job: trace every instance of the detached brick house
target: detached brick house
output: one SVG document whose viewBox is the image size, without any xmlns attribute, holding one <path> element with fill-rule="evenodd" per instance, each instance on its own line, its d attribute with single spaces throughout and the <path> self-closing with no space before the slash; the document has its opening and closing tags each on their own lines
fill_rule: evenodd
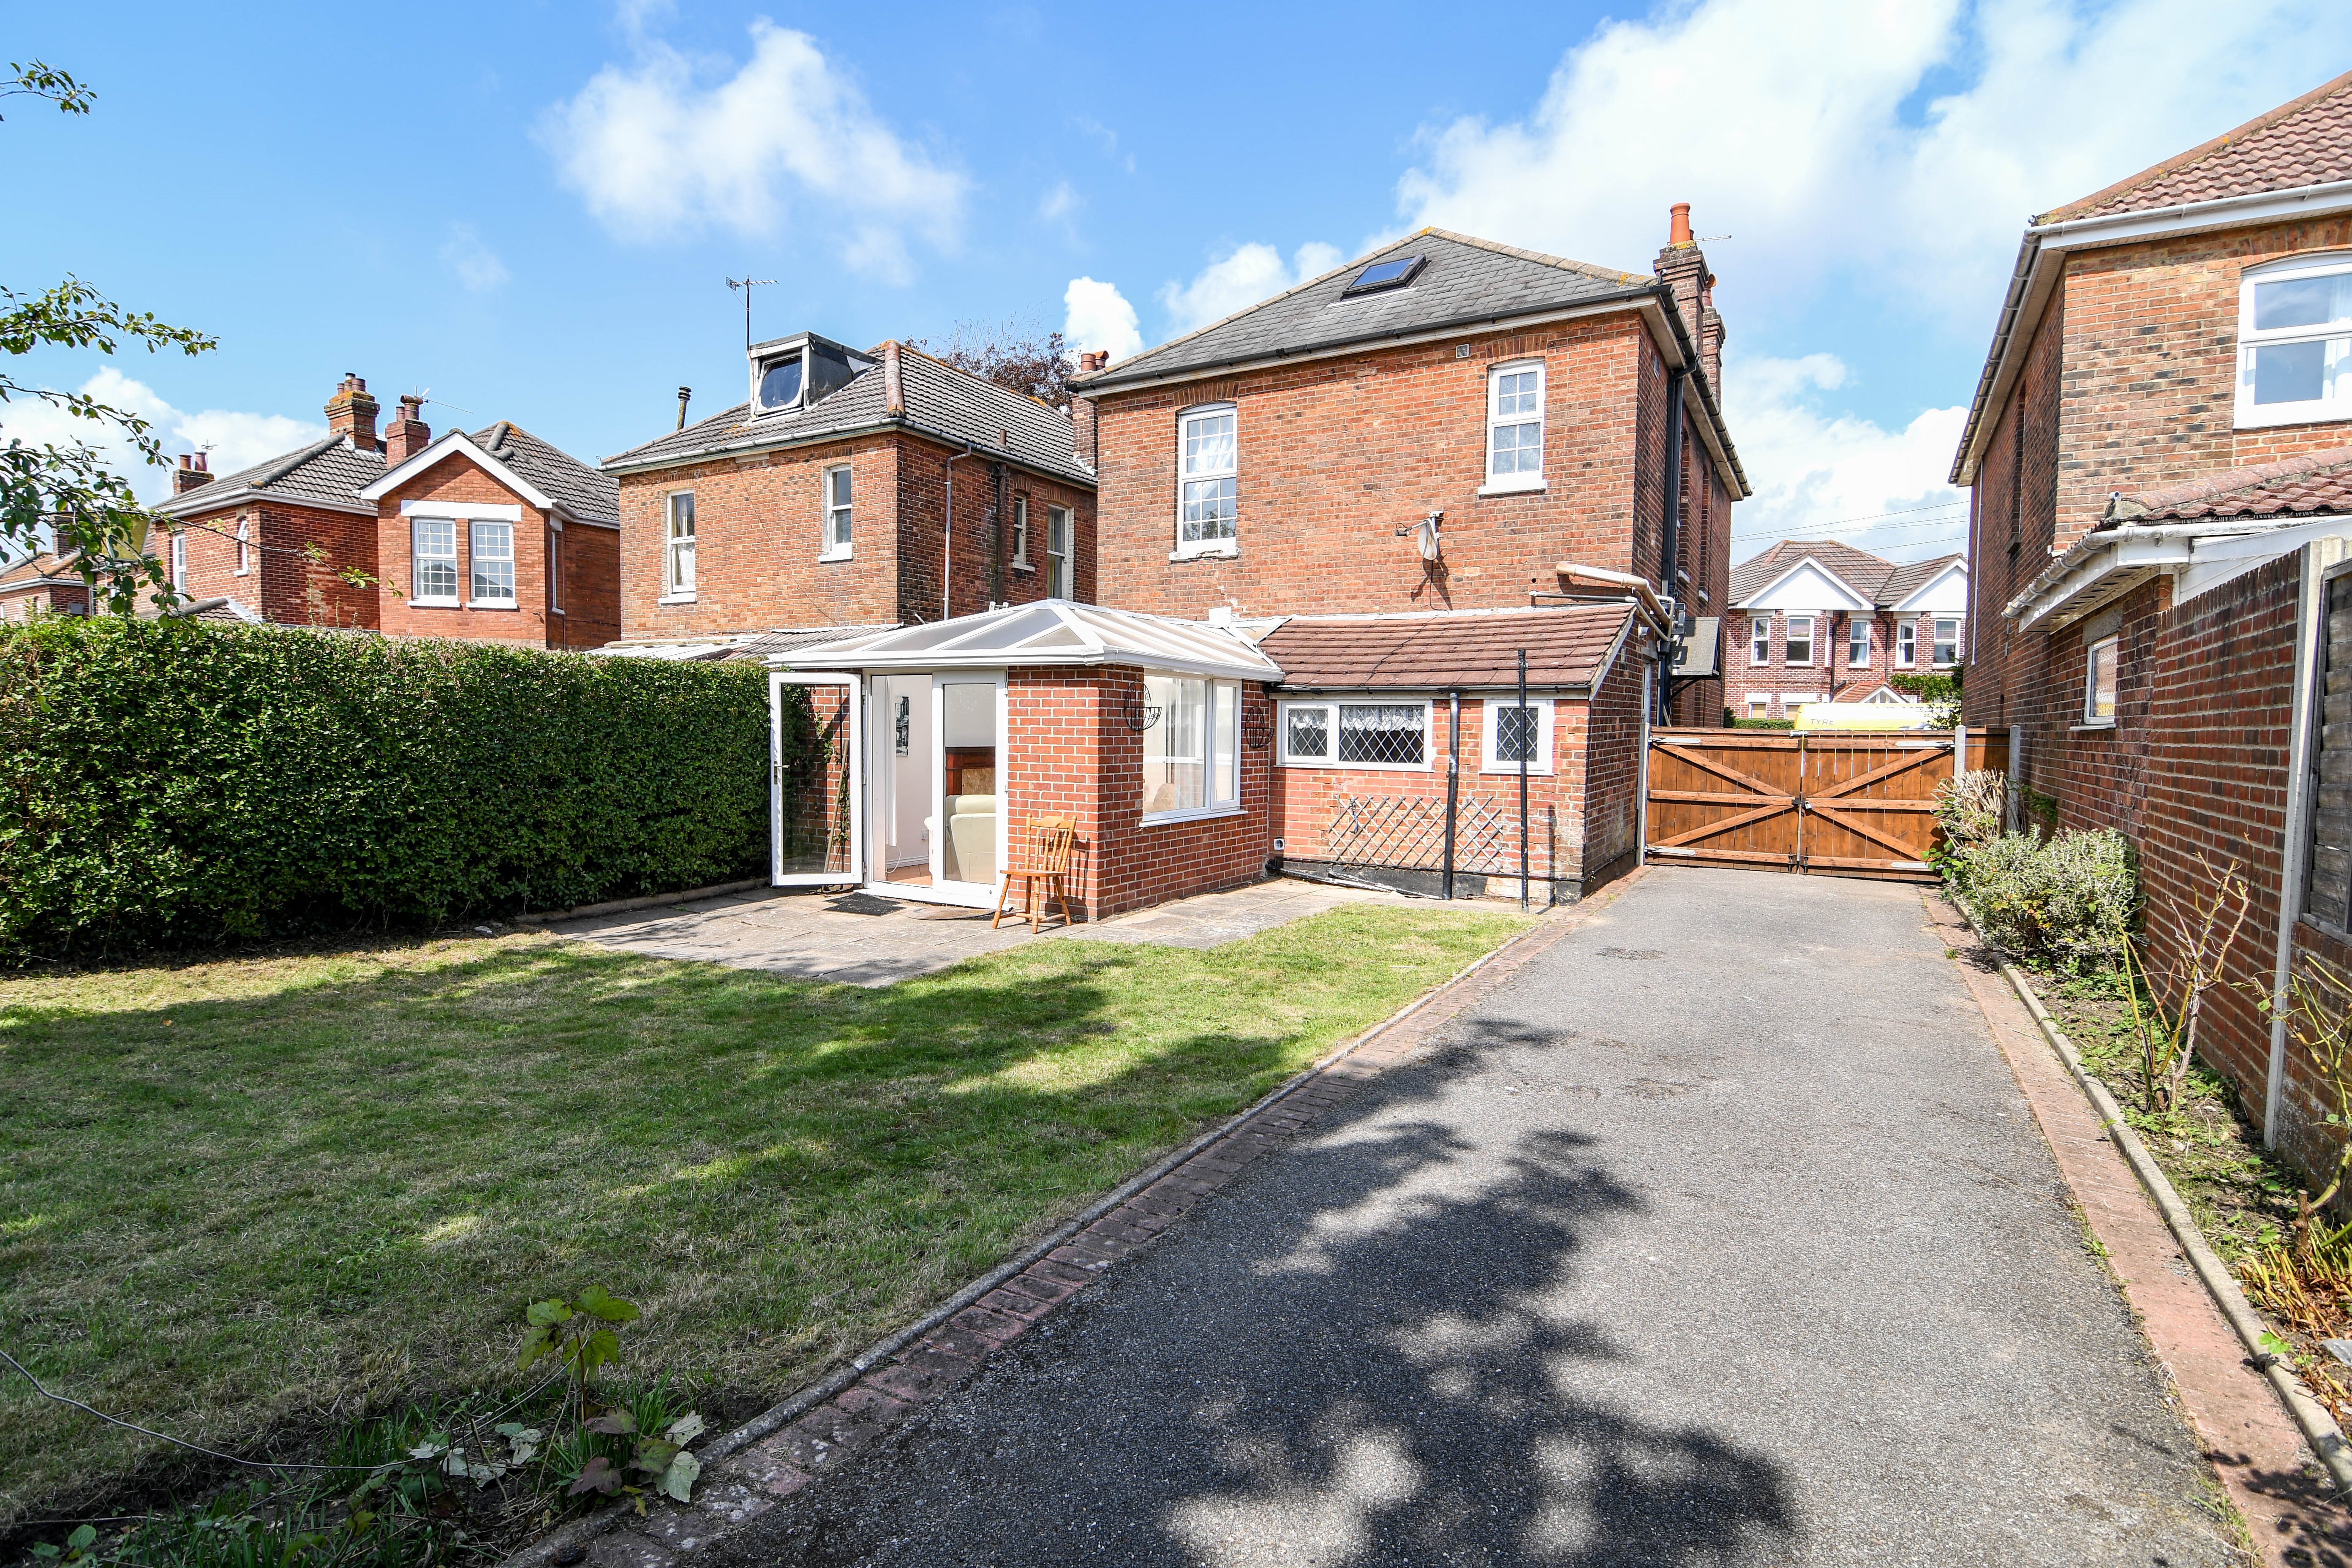
<svg viewBox="0 0 2352 1568">
<path fill-rule="evenodd" d="M 2352 964 L 2352 763 L 2342 731 L 2352 644 L 2352 584 L 2341 565 L 2352 536 L 2352 73 L 2219 138 L 2036 219 L 2027 231 L 1952 475 L 1972 489 L 1970 558 L 1975 571 L 1964 716 L 1969 725 L 2008 730 L 2012 773 L 2069 827 L 2116 827 L 2138 845 L 2149 939 L 2162 963 L 2177 912 L 2222 868 L 2234 863 L 2253 887 L 2256 910 L 2208 1004 L 2206 1056 L 2261 1112 L 2267 1140 L 2309 1168 L 2328 1152 L 2316 1075 L 2254 1005 L 2285 969 L 2313 954 Z"/>
<path fill-rule="evenodd" d="M 91 590 L 73 566 L 74 558 L 42 550 L 0 568 L 0 623 L 26 621 L 43 615 L 87 616 L 91 613 Z"/>
<path fill-rule="evenodd" d="M 890 627 L 1050 599 L 1095 599 L 1095 474 L 1079 458 L 1074 416 L 891 341 L 864 353 L 808 332 L 749 348 L 750 398 L 712 416 L 604 460 L 621 498 L 622 652 L 724 647 L 782 632 Z"/>
<path fill-rule="evenodd" d="M 327 405 L 328 437 L 230 475 L 209 475 L 201 454 L 184 457 L 174 473 L 175 495 L 154 508 L 169 529 L 160 541 L 171 581 L 182 595 L 241 620 L 577 648 L 597 647 L 618 634 L 617 501 L 610 479 L 508 422 L 434 441 L 416 398 L 404 397 L 389 430 L 378 436 L 378 405 L 361 377 L 347 375 Z"/>
<path fill-rule="evenodd" d="M 1968 580 L 1966 559 L 1958 553 L 1902 566 L 1834 541 L 1782 542 L 1736 567 L 1731 574 L 1732 636 L 1724 658 L 1734 712 L 1744 718 L 1793 719 L 1805 702 L 1908 701 L 1890 683 L 1895 675 L 1951 673 L 1964 659 Z"/>
</svg>

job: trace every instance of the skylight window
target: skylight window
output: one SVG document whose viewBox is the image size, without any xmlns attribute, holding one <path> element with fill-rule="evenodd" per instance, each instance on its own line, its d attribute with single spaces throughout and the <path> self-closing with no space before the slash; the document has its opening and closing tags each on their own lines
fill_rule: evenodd
<svg viewBox="0 0 2352 1568">
<path fill-rule="evenodd" d="M 1411 282 L 1425 264 L 1425 257 L 1415 256 L 1391 259 L 1372 264 L 1362 270 L 1342 291 L 1343 298 L 1402 287 Z"/>
</svg>

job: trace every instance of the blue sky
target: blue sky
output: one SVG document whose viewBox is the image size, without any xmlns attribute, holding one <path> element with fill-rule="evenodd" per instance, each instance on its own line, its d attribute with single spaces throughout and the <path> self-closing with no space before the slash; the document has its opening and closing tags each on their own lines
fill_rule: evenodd
<svg viewBox="0 0 2352 1568">
<path fill-rule="evenodd" d="M 48 355 L 30 368 L 50 386 L 89 385 L 151 413 L 173 447 L 212 445 L 215 468 L 257 460 L 304 439 L 340 374 L 359 372 L 381 398 L 429 388 L 435 428 L 509 418 L 592 460 L 667 429 L 681 383 L 706 414 L 742 395 L 741 303 L 725 277 L 776 278 L 754 303 L 760 336 L 812 329 L 858 344 L 1013 319 L 1131 353 L 1426 222 L 1629 270 L 1649 268 L 1675 199 L 1693 200 L 1730 330 L 1726 398 L 1757 499 L 1736 516 L 1741 556 L 1778 537 L 1832 534 L 1905 560 L 1950 548 L 1964 531 L 1944 478 L 2022 223 L 2352 68 L 2352 6 L 2168 0 L 1769 4 L 1716 0 L 1643 10 L 1525 5 L 828 7 L 691 4 L 432 5 L 18 6 L 0 30 L 7 59 L 46 58 L 96 85 L 98 111 L 71 120 L 20 98 L 0 103 L 0 172 L 13 190 L 0 280 L 22 290 L 73 271 L 126 302 L 221 336 L 201 360 Z M 51 437 L 56 423 L 24 405 L 0 411 L 0 436 Z"/>
</svg>

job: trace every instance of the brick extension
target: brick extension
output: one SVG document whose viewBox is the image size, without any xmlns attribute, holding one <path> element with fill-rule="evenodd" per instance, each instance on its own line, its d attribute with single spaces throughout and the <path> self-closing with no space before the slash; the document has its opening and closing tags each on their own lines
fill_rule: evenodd
<svg viewBox="0 0 2352 1568">
<path fill-rule="evenodd" d="M 1148 1245 L 1262 1156 L 1280 1149 L 1381 1072 L 1413 1058 L 1444 1026 L 1611 902 L 1642 875 L 1637 869 L 1600 897 L 1555 913 L 1464 975 L 1431 993 L 1299 1076 L 1289 1089 L 996 1286 L 784 1425 L 708 1465 L 689 1506 L 662 1501 L 640 1519 L 613 1508 L 513 1555 L 500 1568 L 545 1568 L 563 1545 L 586 1543 L 588 1561 L 601 1568 L 659 1568 L 704 1551 L 725 1534 L 835 1473 L 928 1404 L 971 1379 L 991 1354 L 1015 1341 L 1128 1257 Z"/>
</svg>

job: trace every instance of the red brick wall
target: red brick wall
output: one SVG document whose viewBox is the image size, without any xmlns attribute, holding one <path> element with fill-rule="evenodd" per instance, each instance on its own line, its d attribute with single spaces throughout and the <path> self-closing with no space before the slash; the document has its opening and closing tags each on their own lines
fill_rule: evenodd
<svg viewBox="0 0 2352 1568">
<path fill-rule="evenodd" d="M 554 619 L 549 646 L 577 649 L 598 648 L 620 637 L 620 533 L 616 529 L 575 522 L 568 523 L 562 534 L 564 615 Z"/>
<path fill-rule="evenodd" d="M 380 577 L 377 526 L 368 516 L 270 502 L 251 503 L 184 520 L 179 526 L 186 541 L 187 577 L 184 591 L 190 598 L 230 597 L 276 624 L 380 628 L 380 595 L 374 588 L 348 582 L 341 574 L 350 569 L 372 579 Z M 242 520 L 249 531 L 248 573 L 237 574 L 235 535 Z"/>
<path fill-rule="evenodd" d="M 525 643 L 541 647 L 567 646 L 564 620 L 549 613 L 545 555 L 551 534 L 542 513 L 462 455 L 451 455 L 379 500 L 378 536 L 384 581 L 400 592 L 383 595 L 382 629 L 388 635 Z M 472 502 L 521 507 L 520 519 L 512 526 L 517 608 L 510 610 L 415 605 L 411 601 L 414 591 L 411 521 L 399 511 L 403 501 Z M 459 598 L 470 598 L 471 543 L 467 527 L 456 528 Z M 567 611 L 576 594 L 567 582 Z"/>
<path fill-rule="evenodd" d="M 1638 864 L 1643 726 L 1642 707 L 1645 663 L 1631 639 L 1603 679 L 1582 719 L 1585 734 L 1574 754 L 1577 769 L 1568 780 L 1577 809 L 1564 831 L 1563 877 L 1574 876 L 1580 894 L 1588 894 Z"/>
<path fill-rule="evenodd" d="M 739 461 L 731 458 L 621 476 L 622 636 L 640 639 L 828 625 L 881 625 L 940 618 L 948 458 L 954 448 L 905 434 L 878 434 Z M 1094 498 L 1085 486 L 1009 469 L 1003 545 L 1008 565 L 992 579 L 995 483 L 985 456 L 954 463 L 954 615 L 983 611 L 992 596 L 1019 604 L 1045 596 L 1044 574 L 1011 571 L 1011 493 L 1030 496 L 1035 559 L 1042 564 L 1047 506 L 1071 508 L 1077 598 L 1094 597 Z M 682 489 L 696 494 L 698 589 L 693 604 L 661 605 L 666 496 Z M 856 510 L 853 559 L 822 563 L 824 468 L 850 463 Z"/>
<path fill-rule="evenodd" d="M 1015 854 L 1029 824 L 1039 816 L 1066 815 L 1076 820 L 1079 855 L 1072 889 L 1092 918 L 1249 882 L 1262 876 L 1271 851 L 1270 748 L 1241 751 L 1241 813 L 1228 816 L 1149 826 L 1141 824 L 1143 740 L 1121 717 L 1129 703 L 1141 701 L 1142 671 L 1115 667 L 1076 671 L 1058 668 L 1016 668 L 1007 674 L 1008 721 L 1005 805 Z M 1270 729 L 1269 703 L 1262 686 L 1244 686 L 1244 731 Z"/>
<path fill-rule="evenodd" d="M 2062 301 L 2054 299 L 2030 342 L 2015 389 L 1994 428 L 1972 494 L 1970 548 L 1971 592 L 1963 716 L 1972 727 L 2006 727 L 2012 704 L 2038 707 L 2043 699 L 2029 695 L 2041 682 L 2048 654 L 2038 633 L 2020 637 L 2001 616 L 2002 609 L 2048 565 L 2055 538 L 2065 311 Z"/>
<path fill-rule="evenodd" d="M 1693 438 L 1685 444 L 1696 481 L 1685 493 L 1682 553 L 1685 570 L 1693 574 L 1685 599 L 1693 616 L 1720 617 L 1719 632 L 1727 637 L 1731 622 L 1740 619 L 1728 612 L 1732 500 L 1727 482 L 1702 444 Z M 1693 683 L 1677 693 L 1673 707 L 1674 723 L 1710 727 L 1719 722 L 1726 704 L 1736 701 L 1733 686 L 1724 679 Z M 1718 653 L 1719 668 L 1728 676 L 1736 667 L 1727 640 Z"/>
<path fill-rule="evenodd" d="M 89 590 L 78 584 L 70 585 L 32 586 L 15 586 L 0 590 L 0 622 L 22 622 L 42 614 L 89 615 Z"/>
<path fill-rule="evenodd" d="M 1106 395 L 1097 405 L 1104 518 L 1100 555 L 1105 604 L 1192 617 L 1225 605 L 1247 615 L 1525 605 L 1529 590 L 1555 590 L 1561 559 L 1656 576 L 1663 486 L 1664 367 L 1638 317 L 1629 313 L 1505 334 L 1464 334 L 1469 356 L 1456 357 L 1456 339 L 1249 372 L 1234 377 Z M 1178 414 L 1200 404 L 1231 401 L 1237 408 L 1237 557 L 1171 561 L 1177 508 Z M 1486 376 L 1491 364 L 1532 356 L 1546 363 L 1545 492 L 1485 497 Z M 1444 562 L 1426 565 L 1395 528 L 1444 510 Z M 1728 500 L 1720 530 L 1727 573 Z"/>
</svg>

